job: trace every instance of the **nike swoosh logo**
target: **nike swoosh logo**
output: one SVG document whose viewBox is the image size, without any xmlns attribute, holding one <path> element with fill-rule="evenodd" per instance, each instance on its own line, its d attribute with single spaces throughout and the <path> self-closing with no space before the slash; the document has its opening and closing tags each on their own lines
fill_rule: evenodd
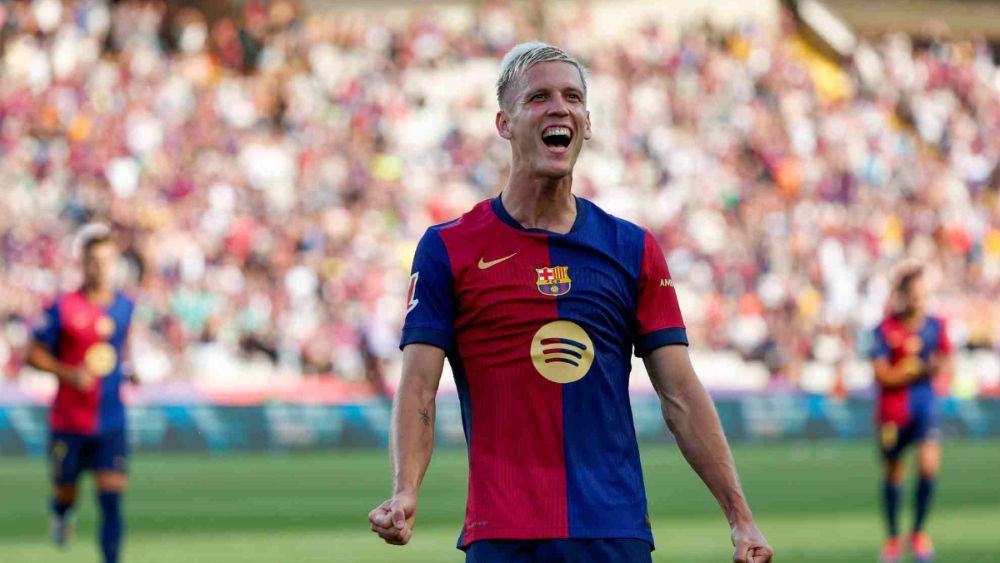
<svg viewBox="0 0 1000 563">
<path fill-rule="evenodd" d="M 517 254 L 517 252 L 513 253 L 513 254 L 494 260 L 488 262 L 483 260 L 481 257 L 478 264 L 479 269 L 484 270 L 496 265 L 507 260 L 511 258 Z"/>
</svg>

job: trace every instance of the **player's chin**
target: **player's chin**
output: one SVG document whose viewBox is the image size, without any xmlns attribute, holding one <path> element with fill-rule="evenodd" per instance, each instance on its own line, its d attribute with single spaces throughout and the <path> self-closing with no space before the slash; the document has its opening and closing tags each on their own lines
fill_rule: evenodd
<svg viewBox="0 0 1000 563">
<path fill-rule="evenodd" d="M 544 177 L 554 179 L 559 179 L 568 176 L 572 174 L 575 162 L 575 158 L 570 159 L 546 159 L 538 169 L 538 174 Z"/>
</svg>

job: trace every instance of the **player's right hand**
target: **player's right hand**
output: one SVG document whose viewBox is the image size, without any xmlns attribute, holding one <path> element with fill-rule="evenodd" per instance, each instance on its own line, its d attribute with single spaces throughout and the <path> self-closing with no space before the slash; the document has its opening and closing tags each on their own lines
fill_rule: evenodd
<svg viewBox="0 0 1000 563">
<path fill-rule="evenodd" d="M 417 499 L 415 494 L 403 492 L 395 494 L 392 498 L 385 501 L 369 513 L 370 529 L 387 543 L 394 545 L 406 545 L 412 536 L 416 509 Z"/>
<path fill-rule="evenodd" d="M 731 539 L 735 549 L 733 559 L 733 563 L 771 563 L 773 556 L 773 550 L 755 523 L 751 521 L 738 523 L 732 527 Z"/>
<path fill-rule="evenodd" d="M 908 356 L 901 361 L 901 367 L 904 374 L 910 377 L 915 377 L 921 375 L 925 372 L 926 368 L 925 364 L 919 356 L 913 355 L 915 356 Z"/>
<path fill-rule="evenodd" d="M 96 376 L 88 368 L 80 366 L 72 369 L 67 379 L 70 384 L 81 391 L 88 391 L 94 384 L 96 380 Z"/>
</svg>

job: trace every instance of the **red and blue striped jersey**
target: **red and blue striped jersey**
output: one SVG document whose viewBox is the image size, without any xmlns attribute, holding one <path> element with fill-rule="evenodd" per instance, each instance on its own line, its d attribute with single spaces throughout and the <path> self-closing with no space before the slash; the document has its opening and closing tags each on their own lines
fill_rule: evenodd
<svg viewBox="0 0 1000 563">
<path fill-rule="evenodd" d="M 85 435 L 121 430 L 125 425 L 125 411 L 120 395 L 123 350 L 130 325 L 134 302 L 122 294 L 117 292 L 113 301 L 106 307 L 92 303 L 79 291 L 59 297 L 45 310 L 43 320 L 34 330 L 35 339 L 47 346 L 57 360 L 71 366 L 84 366 L 98 377 L 97 383 L 85 392 L 61 381 L 50 411 L 49 422 L 52 430 Z"/>
<path fill-rule="evenodd" d="M 467 512 L 459 547 L 484 539 L 636 538 L 653 543 L 628 391 L 632 352 L 642 356 L 663 345 L 688 343 L 673 284 L 661 249 L 649 232 L 607 213 L 585 199 L 577 198 L 577 218 L 567 235 L 522 227 L 506 212 L 499 198 L 483 201 L 456 221 L 429 228 L 419 243 L 414 260 L 401 345 L 427 343 L 445 349 L 456 380 L 470 460 Z"/>
<path fill-rule="evenodd" d="M 892 367 L 911 357 L 917 357 L 924 362 L 929 362 L 933 353 L 947 355 L 951 353 L 951 345 L 943 319 L 937 317 L 927 316 L 919 330 L 913 330 L 904 323 L 894 317 L 887 318 L 874 330 L 873 358 L 885 358 Z M 878 423 L 892 423 L 899 427 L 906 426 L 915 417 L 934 416 L 934 390 L 932 384 L 933 374 L 929 373 L 906 386 L 892 387 L 880 386 L 876 417 Z"/>
</svg>

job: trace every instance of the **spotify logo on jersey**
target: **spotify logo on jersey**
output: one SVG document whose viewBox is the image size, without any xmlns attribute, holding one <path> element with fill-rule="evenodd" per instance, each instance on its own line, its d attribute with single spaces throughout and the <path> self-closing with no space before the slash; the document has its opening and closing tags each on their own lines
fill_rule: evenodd
<svg viewBox="0 0 1000 563">
<path fill-rule="evenodd" d="M 110 374 L 115 368 L 117 361 L 117 355 L 113 346 L 107 343 L 97 343 L 89 347 L 85 355 L 84 362 L 88 370 L 100 377 L 104 377 Z"/>
<path fill-rule="evenodd" d="M 584 330 L 578 325 L 570 321 L 561 320 L 548 323 L 540 328 L 533 337 L 531 347 L 531 359 L 536 370 L 545 378 L 551 381 L 562 384 L 573 382 L 582 379 L 588 372 L 594 360 L 594 349 L 592 341 Z"/>
</svg>

